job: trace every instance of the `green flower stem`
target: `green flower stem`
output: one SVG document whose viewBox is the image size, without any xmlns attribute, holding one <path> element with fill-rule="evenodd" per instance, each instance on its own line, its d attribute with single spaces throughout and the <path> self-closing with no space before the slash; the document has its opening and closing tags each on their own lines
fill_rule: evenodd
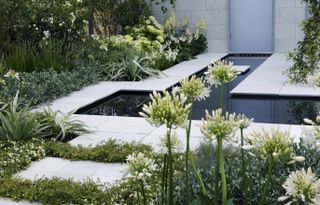
<svg viewBox="0 0 320 205">
<path fill-rule="evenodd" d="M 162 176 L 161 191 L 162 191 L 161 194 L 161 203 L 162 205 L 166 204 L 165 197 L 165 196 L 167 192 L 167 188 L 166 190 L 167 184 L 167 167 L 168 169 L 167 164 L 167 154 L 164 155 L 163 165 Z"/>
<path fill-rule="evenodd" d="M 224 84 L 220 85 L 220 109 L 224 108 L 223 107 L 223 99 L 224 85 L 222 85 Z"/>
<path fill-rule="evenodd" d="M 219 169 L 220 165 L 219 160 L 216 160 L 215 173 L 215 186 L 214 184 L 215 188 L 215 204 L 218 205 L 219 203 Z M 218 146 L 216 152 L 216 156 L 218 159 L 219 153 Z"/>
<path fill-rule="evenodd" d="M 144 186 L 142 179 L 140 183 L 141 189 L 141 191 L 143 200 L 143 204 L 146 205 L 147 205 L 147 201 L 144 187 Z"/>
<path fill-rule="evenodd" d="M 186 151 L 185 156 L 186 154 L 185 165 L 185 185 L 186 197 L 185 201 L 186 205 L 190 204 L 189 203 L 189 161 L 190 143 L 190 137 L 192 121 L 192 115 L 194 102 L 191 103 L 191 104 L 189 116 L 189 122 L 188 126 L 186 130 Z"/>
<path fill-rule="evenodd" d="M 220 137 L 218 137 L 218 155 L 219 167 L 219 171 L 221 176 L 222 184 L 222 205 L 225 205 L 227 201 L 227 185 L 225 171 L 224 166 L 223 151 L 222 142 L 222 138 Z"/>
<path fill-rule="evenodd" d="M 190 152 L 190 160 L 193 170 L 196 175 L 196 177 L 198 181 L 198 182 L 200 185 L 202 193 L 205 196 L 207 196 L 207 192 L 204 184 L 200 173 L 196 168 L 193 158 L 192 154 Z"/>
<path fill-rule="evenodd" d="M 246 204 L 244 203 L 248 200 L 246 200 L 246 193 L 247 189 L 246 182 L 246 165 L 245 154 L 243 148 L 242 148 L 244 144 L 244 140 L 243 129 L 240 129 L 241 137 L 241 158 L 242 168 L 241 172 L 242 176 L 241 188 L 242 192 L 242 204 Z"/>
<path fill-rule="evenodd" d="M 168 175 L 168 181 L 169 185 L 168 190 L 168 196 L 167 201 L 168 199 L 168 205 L 173 205 L 173 188 L 174 190 L 173 181 L 173 160 L 172 149 L 171 136 L 171 132 L 172 126 L 168 126 L 167 129 L 167 139 L 168 157 L 168 170 L 169 168 Z"/>
<path fill-rule="evenodd" d="M 270 155 L 267 160 L 268 164 L 268 172 L 267 179 L 264 190 L 262 198 L 259 204 L 260 205 L 264 205 L 265 203 L 266 198 L 269 191 L 269 189 L 271 181 L 272 176 L 273 162 L 273 157 L 274 156 Z"/>
</svg>

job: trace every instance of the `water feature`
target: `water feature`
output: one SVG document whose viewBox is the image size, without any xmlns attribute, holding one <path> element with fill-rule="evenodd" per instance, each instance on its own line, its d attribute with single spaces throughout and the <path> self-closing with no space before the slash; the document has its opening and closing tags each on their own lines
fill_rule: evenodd
<svg viewBox="0 0 320 205">
<path fill-rule="evenodd" d="M 313 119 L 320 107 L 320 99 L 304 98 L 281 98 L 270 96 L 230 96 L 230 91 L 249 75 L 267 59 L 268 55 L 230 55 L 224 59 L 235 64 L 233 65 L 244 66 L 250 66 L 249 70 L 236 78 L 234 81 L 226 85 L 224 91 L 223 110 L 231 112 L 242 113 L 254 119 L 255 122 L 278 123 L 300 124 L 303 122 L 303 118 L 307 117 Z M 121 91 L 100 101 L 82 108 L 77 111 L 77 114 L 102 115 L 113 116 L 125 116 L 138 117 L 143 104 L 147 103 L 149 100 L 149 93 L 145 92 L 131 92 Z M 219 105 L 219 89 L 212 87 L 211 96 L 205 100 L 195 103 L 195 106 L 192 119 L 199 120 L 204 116 L 206 110 L 218 109 Z M 200 77 L 206 71 L 204 70 L 198 73 Z"/>
</svg>

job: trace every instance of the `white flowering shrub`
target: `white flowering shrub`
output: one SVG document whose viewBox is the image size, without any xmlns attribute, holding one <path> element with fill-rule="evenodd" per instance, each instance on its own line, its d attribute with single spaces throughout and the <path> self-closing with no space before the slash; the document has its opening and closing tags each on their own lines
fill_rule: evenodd
<svg viewBox="0 0 320 205">
<path fill-rule="evenodd" d="M 9 176 L 16 173 L 22 169 L 28 167 L 31 162 L 42 158 L 45 156 L 44 141 L 38 139 L 34 139 L 26 142 L 4 141 L 0 141 L 0 177 Z"/>
</svg>

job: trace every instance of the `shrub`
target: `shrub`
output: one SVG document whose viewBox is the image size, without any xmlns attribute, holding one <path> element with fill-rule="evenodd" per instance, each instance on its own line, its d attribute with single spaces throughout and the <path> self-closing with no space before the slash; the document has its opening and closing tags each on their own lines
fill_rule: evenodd
<svg viewBox="0 0 320 205">
<path fill-rule="evenodd" d="M 41 137 L 43 131 L 47 128 L 43 122 L 37 120 L 36 116 L 30 112 L 28 107 L 26 107 L 19 109 L 18 98 L 18 93 L 13 101 L 9 102 L 0 112 L 0 140 L 9 140 L 14 141 L 27 140 L 31 139 L 35 137 Z"/>
<path fill-rule="evenodd" d="M 87 10 L 81 2 L 83 1 L 71 0 L 68 1 L 60 0 L 53 1 L 49 0 L 30 0 L 6 1 L 0 1 L 0 13 L 2 17 L 0 21 L 1 35 L 2 38 L 0 44 L 2 48 L 8 48 L 9 45 L 27 40 L 36 43 L 47 40 L 50 37 L 60 39 L 77 40 L 81 40 L 86 32 L 86 28 L 85 27 L 87 18 Z"/>
<path fill-rule="evenodd" d="M 94 27 L 96 33 L 101 36 L 109 36 L 122 33 L 126 27 L 135 25 L 139 23 L 143 19 L 144 19 L 150 15 L 151 11 L 150 5 L 146 1 L 142 0 L 126 0 L 122 1 L 118 0 L 99 0 L 93 1 L 89 0 L 85 0 L 84 3 L 88 8 L 92 17 L 93 17 Z"/>
<path fill-rule="evenodd" d="M 320 60 L 320 50 L 318 45 L 320 44 L 320 26 L 319 22 L 320 14 L 319 2 L 312 0 L 302 0 L 309 5 L 309 11 L 312 15 L 302 23 L 302 29 L 305 35 L 303 40 L 298 42 L 298 47 L 294 49 L 290 54 L 289 52 L 289 58 L 294 61 L 294 65 L 287 70 L 287 74 L 290 82 L 295 83 L 307 83 L 308 77 L 314 75 L 316 70 L 320 69 L 319 68 L 318 64 Z"/>
</svg>

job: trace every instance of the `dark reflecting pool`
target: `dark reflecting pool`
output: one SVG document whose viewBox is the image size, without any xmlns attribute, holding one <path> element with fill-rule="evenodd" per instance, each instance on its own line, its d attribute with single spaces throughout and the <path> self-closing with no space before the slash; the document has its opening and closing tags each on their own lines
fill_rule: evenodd
<svg viewBox="0 0 320 205">
<path fill-rule="evenodd" d="M 320 110 L 320 99 L 313 99 L 275 98 L 271 96 L 261 96 L 257 97 L 249 96 L 230 96 L 229 92 L 251 73 L 268 58 L 265 54 L 258 56 L 229 56 L 224 60 L 233 62 L 236 65 L 250 65 L 250 70 L 243 74 L 238 76 L 236 80 L 226 85 L 224 91 L 224 100 L 223 110 L 231 112 L 242 113 L 254 119 L 255 122 L 278 123 L 301 124 L 304 118 L 306 117 L 314 119 L 318 110 Z M 100 101 L 82 108 L 75 113 L 80 114 L 99 115 L 118 116 L 127 116 L 138 117 L 143 104 L 147 103 L 149 100 L 149 93 L 133 92 L 129 92 L 121 91 Z M 205 110 L 217 109 L 219 106 L 219 90 L 213 86 L 212 88 L 211 96 L 205 100 L 195 103 L 195 106 L 193 114 L 193 119 L 199 120 L 204 116 Z M 203 72 L 199 72 L 199 76 L 203 75 Z"/>
</svg>

